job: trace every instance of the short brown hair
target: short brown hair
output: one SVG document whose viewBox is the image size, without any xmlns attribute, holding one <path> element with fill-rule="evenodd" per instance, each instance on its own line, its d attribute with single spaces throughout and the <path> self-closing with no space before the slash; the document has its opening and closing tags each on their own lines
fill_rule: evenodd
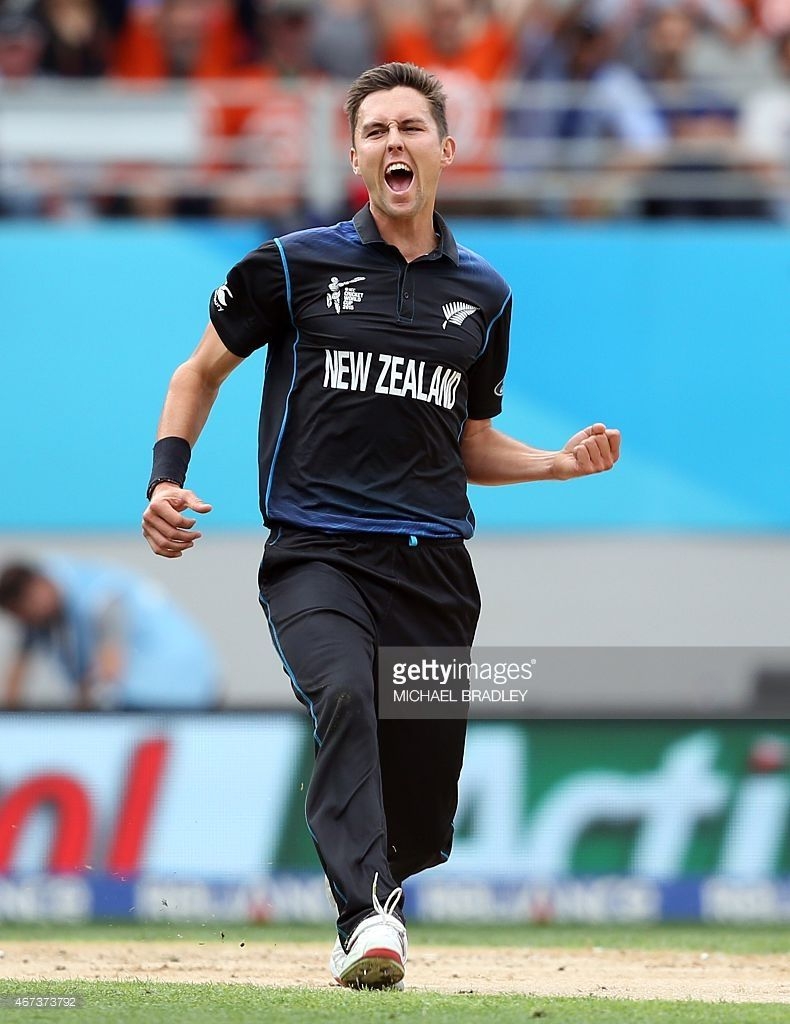
<svg viewBox="0 0 790 1024">
<path fill-rule="evenodd" d="M 26 563 L 13 563 L 6 566 L 0 574 L 0 609 L 11 611 L 16 607 L 33 581 L 39 574 L 35 567 Z"/>
<path fill-rule="evenodd" d="M 422 94 L 429 102 L 440 135 L 443 140 L 449 133 L 446 110 L 446 96 L 441 82 L 435 75 L 412 63 L 392 62 L 375 67 L 364 72 L 354 81 L 349 89 L 345 105 L 345 111 L 348 117 L 353 142 L 357 125 L 359 108 L 366 97 L 379 91 L 388 91 L 400 86 L 411 88 Z"/>
</svg>

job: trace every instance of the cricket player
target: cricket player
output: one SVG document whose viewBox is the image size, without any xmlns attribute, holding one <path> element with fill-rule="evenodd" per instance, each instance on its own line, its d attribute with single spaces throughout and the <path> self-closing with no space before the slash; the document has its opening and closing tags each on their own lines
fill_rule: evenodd
<svg viewBox="0 0 790 1024">
<path fill-rule="evenodd" d="M 559 451 L 538 450 L 494 430 L 491 420 L 501 411 L 512 303 L 509 286 L 484 259 L 459 244 L 434 207 L 441 174 L 453 161 L 456 145 L 448 130 L 443 89 L 436 77 L 411 64 L 391 63 L 366 71 L 351 85 L 346 105 L 351 131 L 351 168 L 365 183 L 370 201 L 351 221 L 274 238 L 234 265 L 209 302 L 210 322 L 195 352 L 173 374 L 159 426 L 142 532 L 157 555 L 180 558 L 201 536 L 187 512 L 208 513 L 212 507 L 184 487 L 189 457 L 223 381 L 253 350 L 267 346 L 259 441 L 261 512 L 269 533 L 259 573 L 260 601 L 292 688 L 313 719 L 316 756 L 305 814 L 338 911 L 336 943 L 329 964 L 335 980 L 350 987 L 400 986 L 408 954 L 402 888 L 403 879 L 449 858 L 466 726 L 465 720 L 378 720 L 374 675 L 379 646 L 471 647 L 479 614 L 479 595 L 465 542 L 474 532 L 466 482 L 497 484 L 579 477 L 611 469 L 619 457 L 620 432 L 597 423 L 578 432 Z"/>
</svg>

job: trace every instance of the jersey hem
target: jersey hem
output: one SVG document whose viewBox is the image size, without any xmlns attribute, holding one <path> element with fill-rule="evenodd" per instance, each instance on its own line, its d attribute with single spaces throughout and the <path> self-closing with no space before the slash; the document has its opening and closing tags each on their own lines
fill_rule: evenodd
<svg viewBox="0 0 790 1024">
<path fill-rule="evenodd" d="M 330 532 L 410 535 L 450 539 L 470 539 L 475 531 L 467 520 L 455 521 L 451 524 L 389 519 L 375 519 L 364 517 L 349 517 L 328 513 L 308 513 L 300 509 L 277 509 L 270 506 L 264 520 L 265 525 L 270 528 L 280 525 L 317 529 Z"/>
</svg>

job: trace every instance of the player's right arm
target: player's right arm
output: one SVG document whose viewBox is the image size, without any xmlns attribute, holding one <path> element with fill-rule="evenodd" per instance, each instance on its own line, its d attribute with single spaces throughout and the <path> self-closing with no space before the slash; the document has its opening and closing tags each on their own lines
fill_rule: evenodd
<svg viewBox="0 0 790 1024">
<path fill-rule="evenodd" d="M 209 323 L 197 348 L 189 358 L 175 370 L 170 382 L 159 423 L 157 439 L 168 437 L 184 438 L 192 448 L 203 429 L 222 383 L 243 360 L 232 354 L 220 338 L 214 327 Z M 191 491 L 170 482 L 162 482 L 155 487 L 143 516 L 142 528 L 149 545 L 156 554 L 169 558 L 178 558 L 202 535 L 194 529 L 196 520 L 182 514 L 187 509 L 200 513 L 209 512 L 212 507 Z"/>
</svg>

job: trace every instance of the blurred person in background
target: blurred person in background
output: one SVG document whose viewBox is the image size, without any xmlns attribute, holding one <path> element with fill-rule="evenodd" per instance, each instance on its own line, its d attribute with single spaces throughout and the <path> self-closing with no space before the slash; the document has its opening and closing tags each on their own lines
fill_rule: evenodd
<svg viewBox="0 0 790 1024">
<path fill-rule="evenodd" d="M 595 178 L 601 182 L 601 172 L 618 172 L 630 179 L 653 166 L 666 148 L 667 134 L 653 98 L 634 72 L 613 55 L 613 40 L 606 25 L 587 17 L 560 23 L 556 38 L 549 41 L 533 65 L 525 70 L 526 79 L 543 87 L 535 103 L 528 102 L 513 112 L 508 122 L 511 134 L 527 143 L 520 158 L 512 162 L 521 169 L 550 173 L 557 170 L 575 175 L 565 199 L 549 202 L 547 211 L 578 216 L 597 216 L 609 211 L 605 199 L 596 194 Z"/>
<path fill-rule="evenodd" d="M 108 25 L 98 0 L 43 0 L 36 7 L 46 35 L 46 43 L 42 59 L 42 66 L 46 72 L 69 78 L 92 78 L 102 76 L 106 71 L 111 39 Z"/>
<path fill-rule="evenodd" d="M 207 82 L 230 77 L 248 52 L 248 45 L 232 5 L 224 0 L 160 0 L 159 4 L 133 7 L 116 42 L 110 69 L 113 76 L 120 81 L 162 85 L 179 80 Z M 151 218 L 208 216 L 212 211 L 211 186 L 204 168 L 188 168 L 185 176 L 182 168 L 142 166 L 116 168 L 126 183 L 113 194 L 113 174 L 108 175 L 107 191 L 110 197 L 104 204 L 104 211 L 112 215 L 131 215 Z M 207 132 L 211 117 L 206 112 Z"/>
<path fill-rule="evenodd" d="M 790 28 L 774 40 L 776 64 L 780 75 L 780 82 L 776 85 L 757 92 L 749 98 L 742 110 L 739 128 L 739 139 L 744 151 L 754 170 L 766 184 L 775 200 L 775 214 L 785 221 L 790 220 L 790 185 L 787 178 L 790 173 Z"/>
<path fill-rule="evenodd" d="M 650 82 L 671 143 L 655 175 L 644 181 L 638 208 L 642 216 L 654 218 L 765 218 L 770 215 L 763 191 L 754 177 L 745 169 L 736 133 L 737 107 L 711 83 L 693 71 L 692 55 L 700 23 L 689 4 L 678 3 L 654 10 L 646 29 L 643 72 Z"/>
<path fill-rule="evenodd" d="M 487 3 L 482 0 L 429 0 L 408 12 L 399 5 L 380 0 L 376 4 L 380 38 L 380 56 L 382 60 L 411 62 L 440 76 L 446 90 L 449 114 L 459 146 L 459 157 L 446 176 L 446 185 L 463 176 L 468 188 L 478 186 L 482 193 L 495 190 L 502 161 L 499 152 L 503 123 L 503 97 L 496 87 L 504 85 L 514 72 L 519 34 L 537 7 L 533 0 Z M 449 196 L 445 189 L 445 206 Z"/>
<path fill-rule="evenodd" d="M 675 138 L 697 138 L 734 139 L 736 112 L 732 104 L 706 79 L 699 76 L 693 69 L 692 55 L 700 27 L 699 23 L 685 3 L 654 10 L 648 22 L 640 71 L 652 88 L 659 111 L 669 135 Z"/>
<path fill-rule="evenodd" d="M 156 6 L 145 5 L 133 7 L 117 40 L 111 65 L 112 74 L 119 79 L 195 79 L 218 78 L 231 74 L 245 53 L 245 39 L 232 6 L 224 0 L 163 0 Z"/>
<path fill-rule="evenodd" d="M 42 61 L 45 45 L 45 33 L 39 22 L 23 12 L 14 12 L 0 5 L 0 93 L 20 91 L 43 78 Z M 46 216 L 56 211 L 57 202 L 51 197 L 57 194 L 57 174 L 55 169 L 29 160 L 4 154 L 0 140 L 0 218 Z"/>
<path fill-rule="evenodd" d="M 740 4 L 751 20 L 752 24 L 769 36 L 775 36 L 790 31 L 790 4 L 785 0 L 739 0 Z"/>
<path fill-rule="evenodd" d="M 0 574 L 0 608 L 14 619 L 21 630 L 18 651 L 7 672 L 0 700 L 5 708 L 19 708 L 23 703 L 24 682 L 34 653 L 42 652 L 55 660 L 74 694 L 72 706 L 82 709 L 209 709 L 219 705 L 219 672 L 217 656 L 203 633 L 158 587 L 122 569 L 63 557 L 49 557 L 37 563 L 16 562 L 6 565 Z"/>
<path fill-rule="evenodd" d="M 334 78 L 345 80 L 352 79 L 374 63 L 377 55 L 377 25 L 375 13 L 370 0 L 324 0 L 316 3 L 313 43 L 313 59 L 319 69 Z"/>
<path fill-rule="evenodd" d="M 25 85 L 38 78 L 42 73 L 42 60 L 46 43 L 45 32 L 39 21 L 25 13 L 6 10 L 0 5 L 0 83 L 4 88 Z"/>
<path fill-rule="evenodd" d="M 646 28 L 657 14 L 667 9 L 682 6 L 699 27 L 689 57 L 691 70 L 700 76 L 727 79 L 753 79 L 765 74 L 767 60 L 764 40 L 760 31 L 756 30 L 740 0 L 624 0 L 540 0 L 553 14 L 559 32 L 563 24 L 585 18 L 597 22 L 608 35 L 612 54 L 637 70 L 643 61 Z"/>
<path fill-rule="evenodd" d="M 45 0 L 24 2 L 0 1 L 0 84 L 6 93 L 42 83 L 46 86 L 32 95 L 36 116 L 45 113 L 47 98 L 57 89 L 59 78 L 98 78 L 104 74 L 113 29 L 120 25 L 125 4 L 117 0 Z M 11 158 L 0 151 L 0 216 L 28 217 L 33 216 L 64 217 L 93 215 L 94 199 L 85 195 L 85 181 L 77 164 L 53 159 Z"/>
<path fill-rule="evenodd" d="M 494 5 L 477 0 L 428 0 L 423 4 L 411 9 L 379 1 L 375 6 L 382 36 L 380 44 L 384 57 L 397 55 L 398 59 L 419 58 L 423 66 L 431 64 L 445 71 L 457 71 L 469 74 L 478 80 L 493 81 L 510 71 L 514 54 L 514 38 L 532 6 L 531 0 L 515 0 L 511 3 Z"/>
<path fill-rule="evenodd" d="M 642 7 L 637 27 L 642 29 L 633 34 L 630 55 L 635 64 L 639 63 L 639 51 L 644 51 L 645 43 L 644 33 L 650 33 L 653 23 L 663 12 L 678 12 L 691 21 L 695 28 L 686 57 L 688 73 L 700 80 L 705 79 L 712 81 L 721 92 L 726 92 L 730 102 L 737 101 L 748 84 L 763 79 L 770 73 L 768 48 L 764 34 L 755 27 L 740 0 L 638 0 Z M 623 0 L 601 0 L 601 2 L 623 2 Z"/>
<path fill-rule="evenodd" d="M 266 218 L 278 232 L 297 229 L 315 221 L 306 198 L 306 157 L 303 140 L 310 135 L 310 86 L 323 78 L 314 60 L 315 0 L 259 0 L 257 7 L 257 52 L 255 59 L 234 72 L 232 80 L 221 85 L 217 93 L 214 125 L 217 167 L 225 172 L 213 210 L 218 216 Z"/>
</svg>

